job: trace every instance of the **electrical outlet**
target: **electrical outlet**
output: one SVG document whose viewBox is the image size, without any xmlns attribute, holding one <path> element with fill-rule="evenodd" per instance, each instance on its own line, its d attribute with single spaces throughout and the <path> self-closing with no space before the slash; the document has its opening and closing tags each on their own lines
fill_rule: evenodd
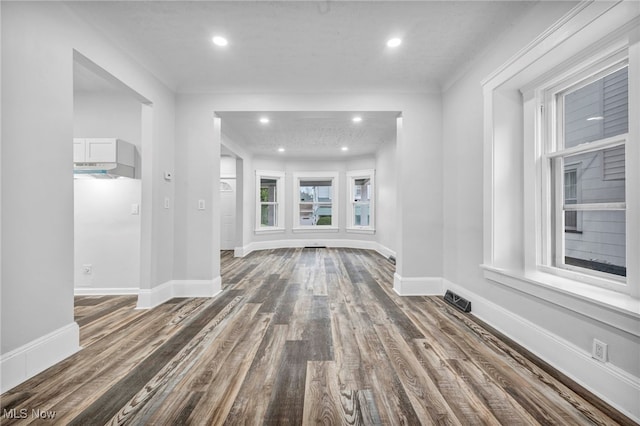
<svg viewBox="0 0 640 426">
<path fill-rule="evenodd" d="M 91 275 L 93 270 L 92 264 L 84 264 L 82 267 L 83 274 L 87 275 Z"/>
<path fill-rule="evenodd" d="M 601 362 L 607 362 L 608 350 L 608 346 L 607 344 L 596 339 L 594 339 L 592 349 L 592 357 L 597 360 Z"/>
</svg>

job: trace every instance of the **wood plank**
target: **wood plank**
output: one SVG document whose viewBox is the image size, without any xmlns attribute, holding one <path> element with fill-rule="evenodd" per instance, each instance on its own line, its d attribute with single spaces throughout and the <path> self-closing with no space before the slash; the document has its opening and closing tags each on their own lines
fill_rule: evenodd
<svg viewBox="0 0 640 426">
<path fill-rule="evenodd" d="M 272 390 L 277 376 L 278 370 L 284 350 L 287 333 L 287 325 L 272 325 L 267 330 L 259 348 L 254 356 L 252 364 L 248 371 L 238 395 L 225 421 L 225 425 L 258 424 L 262 422 L 271 399 Z"/>
<path fill-rule="evenodd" d="M 452 308 L 439 297 L 399 297 L 393 290 L 394 264 L 375 252 L 353 249 L 286 249 L 257 251 L 243 258 L 235 258 L 232 251 L 221 253 L 222 294 L 214 298 L 175 298 L 151 310 L 136 310 L 133 296 L 81 296 L 75 309 L 84 349 L 1 396 L 0 410 L 37 408 L 56 411 L 56 423 L 64 424 L 154 424 L 306 424 L 318 422 L 338 424 L 432 424 L 509 425 L 558 424 L 589 425 L 629 424 L 633 422 L 477 319 Z M 2 424 L 38 424 L 38 419 L 5 419 Z"/>
<path fill-rule="evenodd" d="M 207 322 L 219 312 L 238 294 L 232 290 L 224 293 L 204 311 L 194 318 L 182 332 L 173 336 L 147 357 L 119 382 L 111 387 L 86 409 L 71 421 L 69 425 L 85 425 L 91 423 L 103 424 L 107 422 L 150 380 L 159 372 L 161 368 L 187 344 L 204 326 Z"/>
<path fill-rule="evenodd" d="M 265 414 L 264 425 L 282 425 L 286 424 L 297 425 L 302 425 L 305 393 L 306 376 L 308 353 L 307 349 L 308 343 L 304 341 L 301 340 L 297 341 L 288 341 L 285 343 L 284 352 L 276 377 L 272 392 L 271 398 Z"/>
</svg>

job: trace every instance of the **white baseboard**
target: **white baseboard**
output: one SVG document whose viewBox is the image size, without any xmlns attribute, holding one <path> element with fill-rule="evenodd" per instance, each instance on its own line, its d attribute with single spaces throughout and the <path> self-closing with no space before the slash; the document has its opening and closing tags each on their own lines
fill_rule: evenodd
<svg viewBox="0 0 640 426">
<path fill-rule="evenodd" d="M 159 305 L 172 298 L 173 296 L 173 281 L 168 281 L 160 285 L 149 289 L 140 289 L 138 296 L 137 309 L 149 309 Z"/>
<path fill-rule="evenodd" d="M 79 287 L 75 287 L 74 290 L 74 296 L 83 296 L 116 295 L 137 295 L 139 292 L 139 288 L 99 288 Z"/>
<path fill-rule="evenodd" d="M 401 296 L 416 296 L 439 295 L 443 295 L 443 286 L 441 277 L 403 277 L 396 273 L 394 275 L 394 291 Z"/>
<path fill-rule="evenodd" d="M 151 289 L 140 289 L 138 295 L 137 309 L 149 309 L 159 305 L 174 297 L 213 297 L 221 292 L 221 277 L 219 276 L 212 280 L 172 280 L 164 283 Z"/>
<path fill-rule="evenodd" d="M 635 421 L 640 423 L 640 406 L 637 401 L 640 394 L 640 379 L 620 369 L 609 363 L 602 363 L 593 359 L 589 353 L 571 343 L 504 308 L 485 299 L 466 288 L 444 279 L 444 286 L 472 303 L 472 314 L 515 341 L 562 373 L 569 377 L 609 404 Z"/>
<path fill-rule="evenodd" d="M 80 350 L 79 341 L 79 326 L 74 322 L 52 332 L 1 356 L 0 361 L 1 381 L 0 392 L 3 393 L 68 357 Z"/>
<path fill-rule="evenodd" d="M 392 250 L 374 241 L 343 239 L 289 239 L 285 240 L 277 240 L 253 242 L 243 246 L 234 248 L 234 257 L 244 257 L 254 251 L 285 248 L 318 247 L 324 246 L 334 248 L 351 248 L 369 250 L 375 251 L 385 257 L 395 256 L 395 251 Z"/>
<path fill-rule="evenodd" d="M 173 285 L 173 297 L 212 297 L 221 292 L 221 278 L 220 276 L 213 280 L 176 280 L 172 281 Z"/>
</svg>

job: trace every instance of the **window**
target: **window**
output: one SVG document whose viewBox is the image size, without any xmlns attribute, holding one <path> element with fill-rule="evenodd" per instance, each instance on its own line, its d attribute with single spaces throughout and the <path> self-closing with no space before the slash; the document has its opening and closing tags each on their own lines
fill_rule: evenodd
<svg viewBox="0 0 640 426">
<path fill-rule="evenodd" d="M 280 172 L 260 171 L 256 171 L 256 186 L 257 190 L 256 215 L 256 232 L 275 231 L 280 231 L 284 229 L 284 193 L 283 189 L 284 173 Z"/>
<path fill-rule="evenodd" d="M 578 164 L 574 165 L 565 165 L 564 178 L 564 203 L 565 205 L 578 203 L 578 193 L 580 192 L 578 188 Z M 568 210 L 564 212 L 565 216 L 564 228 L 566 232 L 580 232 L 580 228 L 578 225 L 579 220 L 578 217 L 578 212 L 573 210 Z"/>
<path fill-rule="evenodd" d="M 628 318 L 637 316 L 640 296 L 640 170 L 640 41 L 637 36 L 638 4 L 590 2 L 572 10 L 565 22 L 525 48 L 482 81 L 484 98 L 483 237 L 483 273 L 488 283 L 496 283 L 563 309 L 583 314 L 603 324 L 622 329 Z M 568 229 L 573 214 L 578 232 Z M 617 266 L 616 270 L 602 271 L 604 265 Z M 601 247 L 605 247 L 608 258 L 599 254 Z"/>
<path fill-rule="evenodd" d="M 374 228 L 374 170 L 365 170 L 363 171 L 355 171 L 347 173 L 349 189 L 349 197 L 347 207 L 347 217 L 348 219 L 347 230 L 352 231 L 373 232 Z"/>
<path fill-rule="evenodd" d="M 626 276 L 626 197 L 625 172 L 625 147 L 628 138 L 629 117 L 628 67 L 626 61 L 602 64 L 597 69 L 583 70 L 547 91 L 546 95 L 548 111 L 546 125 L 550 136 L 546 143 L 546 172 L 545 181 L 549 182 L 551 215 L 548 232 L 552 267 L 576 271 L 598 277 L 622 281 Z"/>
<path fill-rule="evenodd" d="M 294 200 L 294 229 L 337 229 L 338 225 L 337 209 L 338 189 L 337 183 L 338 179 L 337 173 L 323 172 L 309 172 L 304 174 L 298 173 L 294 174 Z"/>
</svg>

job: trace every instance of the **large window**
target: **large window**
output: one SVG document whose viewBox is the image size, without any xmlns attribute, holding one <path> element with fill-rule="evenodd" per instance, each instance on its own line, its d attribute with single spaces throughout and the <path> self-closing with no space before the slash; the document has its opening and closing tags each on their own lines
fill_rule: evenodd
<svg viewBox="0 0 640 426">
<path fill-rule="evenodd" d="M 323 172 L 310 172 L 302 174 L 297 172 L 294 176 L 294 194 L 295 198 L 294 207 L 294 229 L 337 229 L 338 225 L 338 220 L 337 213 L 338 187 L 337 185 L 338 177 L 336 173 Z"/>
<path fill-rule="evenodd" d="M 260 171 L 256 171 L 256 186 L 257 190 L 256 215 L 256 232 L 275 231 L 284 230 L 284 193 L 283 189 L 284 183 L 284 173 L 280 172 Z"/>
<path fill-rule="evenodd" d="M 547 120 L 546 162 L 543 186 L 549 188 L 550 219 L 547 232 L 549 245 L 552 254 L 549 258 L 553 267 L 585 273 L 596 277 L 624 281 L 627 267 L 626 240 L 626 210 L 625 147 L 628 138 L 629 124 L 629 101 L 628 66 L 626 60 L 602 62 L 596 67 L 580 70 L 552 88 L 546 90 Z"/>
<path fill-rule="evenodd" d="M 374 170 L 364 170 L 362 171 L 347 172 L 347 180 L 349 188 L 349 197 L 347 207 L 347 230 L 354 232 L 362 231 L 363 232 L 373 232 L 374 228 Z"/>
</svg>

